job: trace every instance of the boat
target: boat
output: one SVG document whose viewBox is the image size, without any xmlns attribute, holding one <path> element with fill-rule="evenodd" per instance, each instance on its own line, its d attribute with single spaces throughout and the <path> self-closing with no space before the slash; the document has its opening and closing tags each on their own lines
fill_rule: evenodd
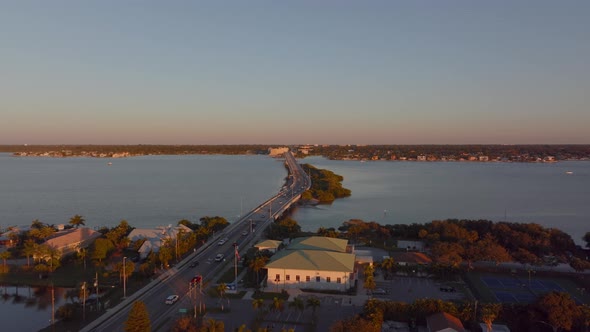
<svg viewBox="0 0 590 332">
<path fill-rule="evenodd" d="M 565 173 L 568 175 L 572 175 L 573 173 L 573 171 L 566 171 Z"/>
<path fill-rule="evenodd" d="M 108 162 L 107 165 L 111 166 L 112 164 L 112 162 Z"/>
</svg>

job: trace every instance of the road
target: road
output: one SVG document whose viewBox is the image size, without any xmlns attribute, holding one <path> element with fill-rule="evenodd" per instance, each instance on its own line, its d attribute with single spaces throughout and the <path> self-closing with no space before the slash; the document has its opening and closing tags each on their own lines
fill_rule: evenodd
<svg viewBox="0 0 590 332">
<path fill-rule="evenodd" d="M 225 230 L 208 241 L 207 244 L 162 275 L 143 289 L 137 292 L 84 328 L 82 331 L 105 331 L 114 332 L 123 331 L 125 322 L 132 304 L 136 299 L 144 302 L 150 314 L 153 331 L 157 331 L 159 327 L 169 326 L 176 317 L 181 309 L 190 309 L 204 301 L 203 295 L 195 295 L 194 291 L 191 299 L 189 292 L 189 285 L 192 278 L 198 274 L 202 275 L 205 283 L 209 280 L 214 280 L 225 265 L 234 260 L 234 242 L 238 245 L 239 251 L 246 251 L 249 246 L 253 245 L 267 226 L 298 200 L 302 192 L 310 188 L 311 182 L 290 151 L 285 156 L 285 161 L 289 170 L 289 175 L 285 184 L 281 189 L 279 193 L 260 205 L 237 221 L 228 226 Z M 175 293 L 180 296 L 179 300 L 171 305 L 165 304 L 165 298 Z M 219 254 L 223 254 L 225 259 L 217 262 L 214 257 Z M 188 266 L 194 261 L 198 261 L 199 265 L 195 267 Z"/>
</svg>

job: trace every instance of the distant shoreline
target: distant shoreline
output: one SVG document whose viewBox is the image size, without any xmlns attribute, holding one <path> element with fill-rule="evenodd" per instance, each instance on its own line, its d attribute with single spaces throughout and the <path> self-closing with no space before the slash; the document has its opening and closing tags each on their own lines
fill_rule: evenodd
<svg viewBox="0 0 590 332">
<path fill-rule="evenodd" d="M 122 158 L 153 155 L 259 155 L 277 156 L 286 150 L 293 151 L 298 159 L 314 156 L 321 156 L 331 160 L 356 161 L 360 162 L 377 161 L 457 162 L 517 162 L 550 163 L 562 161 L 590 161 L 590 145 L 575 144 L 563 145 L 555 145 L 286 145 L 282 146 L 278 145 L 0 145 L 0 152 L 12 153 L 14 157 L 50 157 L 54 158 L 75 157 L 108 158 Z"/>
</svg>

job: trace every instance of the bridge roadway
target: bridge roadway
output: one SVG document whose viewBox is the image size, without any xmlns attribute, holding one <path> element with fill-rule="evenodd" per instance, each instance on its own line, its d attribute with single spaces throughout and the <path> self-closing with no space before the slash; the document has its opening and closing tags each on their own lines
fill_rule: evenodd
<svg viewBox="0 0 590 332">
<path fill-rule="evenodd" d="M 153 331 L 168 331 L 173 321 L 177 317 L 180 308 L 185 308 L 189 310 L 195 305 L 194 296 L 192 301 L 188 293 L 190 280 L 197 274 L 202 275 L 205 283 L 216 279 L 223 269 L 234 262 L 233 242 L 239 243 L 239 252 L 244 252 L 258 240 L 267 226 L 300 198 L 301 193 L 310 188 L 312 182 L 297 162 L 291 152 L 287 152 L 284 157 L 289 170 L 289 175 L 285 184 L 281 189 L 279 193 L 257 207 L 229 226 L 222 232 L 211 239 L 204 245 L 175 266 L 161 275 L 145 287 L 136 292 L 85 327 L 82 331 L 104 331 L 115 332 L 124 331 L 124 325 L 133 302 L 139 300 L 144 302 L 149 312 Z M 170 305 L 165 304 L 166 297 L 173 294 L 178 294 L 180 298 L 177 303 Z M 214 258 L 219 253 L 224 254 L 226 259 L 217 263 Z M 198 261 L 199 265 L 195 267 L 188 266 L 194 261 Z M 196 302 L 198 307 L 199 303 L 204 303 L 204 298 L 198 298 Z M 218 244 L 220 239 L 227 239 L 223 245 Z M 197 295 L 203 297 L 207 295 Z"/>
</svg>

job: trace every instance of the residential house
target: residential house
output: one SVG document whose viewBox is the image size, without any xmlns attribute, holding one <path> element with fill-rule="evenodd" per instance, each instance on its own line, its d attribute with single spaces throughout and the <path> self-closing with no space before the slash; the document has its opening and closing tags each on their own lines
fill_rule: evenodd
<svg viewBox="0 0 590 332">
<path fill-rule="evenodd" d="M 144 242 L 138 251 L 140 259 L 145 259 L 152 252 L 159 252 L 159 248 L 167 241 L 175 239 L 180 232 L 189 233 L 193 230 L 181 224 L 174 227 L 170 225 L 166 227 L 162 226 L 151 229 L 143 229 L 137 228 L 131 231 L 131 233 L 127 237 L 133 242 L 140 240 L 145 240 Z"/>
<path fill-rule="evenodd" d="M 347 240 L 325 237 L 314 236 L 303 238 L 294 239 L 290 245 L 273 256 L 271 260 L 266 266 L 268 273 L 267 285 L 272 290 L 277 290 L 290 288 L 345 291 L 352 287 L 356 279 L 355 274 L 355 256 Z"/>
<path fill-rule="evenodd" d="M 429 316 L 426 318 L 427 324 L 427 328 L 428 332 L 466 332 L 465 327 L 464 329 L 462 322 L 458 318 L 454 316 L 444 312 L 440 312 Z"/>
</svg>

